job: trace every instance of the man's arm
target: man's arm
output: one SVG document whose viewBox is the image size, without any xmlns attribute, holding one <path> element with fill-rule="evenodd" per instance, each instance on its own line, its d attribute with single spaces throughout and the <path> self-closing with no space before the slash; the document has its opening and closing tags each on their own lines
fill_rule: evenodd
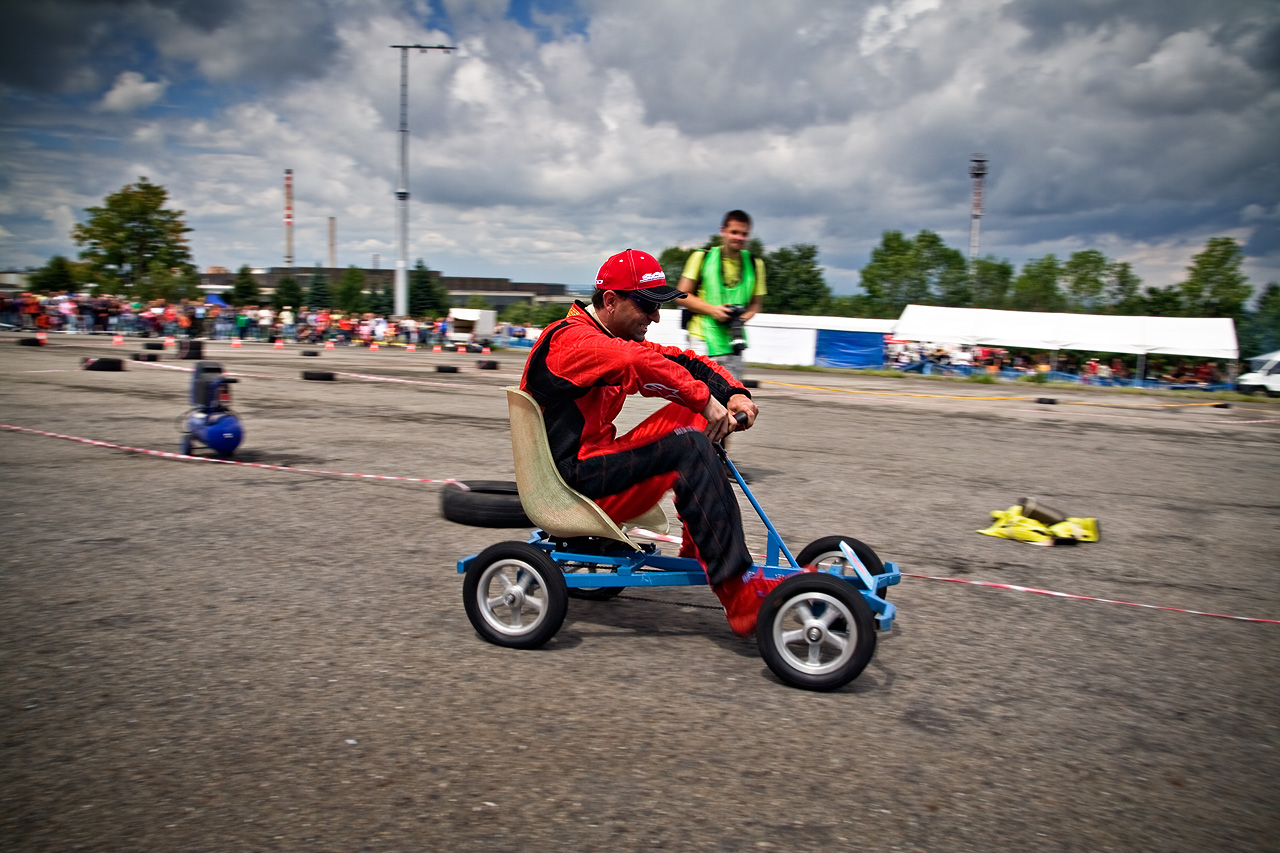
<svg viewBox="0 0 1280 853">
<path fill-rule="evenodd" d="M 755 267 L 756 281 L 753 295 L 741 317 L 744 322 L 750 319 L 763 309 L 764 297 L 767 291 L 765 276 L 765 267 L 763 261 L 758 258 L 752 258 Z"/>
<path fill-rule="evenodd" d="M 682 276 L 677 285 L 678 289 L 690 295 L 678 301 L 681 308 L 685 308 L 695 313 L 709 316 L 719 322 L 729 322 L 729 311 L 723 306 L 712 305 L 695 294 L 699 283 L 690 278 Z"/>
</svg>

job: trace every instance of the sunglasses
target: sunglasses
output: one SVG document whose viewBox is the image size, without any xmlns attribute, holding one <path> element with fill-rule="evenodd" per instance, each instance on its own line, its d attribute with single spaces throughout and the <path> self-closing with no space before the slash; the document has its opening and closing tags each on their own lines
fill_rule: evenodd
<svg viewBox="0 0 1280 853">
<path fill-rule="evenodd" d="M 634 302 L 641 311 L 646 314 L 650 314 L 659 309 L 660 302 L 638 296 L 631 292 L 624 291 L 623 294 L 629 299 Z"/>
</svg>

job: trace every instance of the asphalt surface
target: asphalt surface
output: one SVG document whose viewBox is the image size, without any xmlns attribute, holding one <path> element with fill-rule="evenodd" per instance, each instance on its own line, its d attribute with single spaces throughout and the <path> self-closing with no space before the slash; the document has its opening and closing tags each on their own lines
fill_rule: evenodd
<svg viewBox="0 0 1280 853">
<path fill-rule="evenodd" d="M 907 577 L 891 593 L 900 617 L 859 679 L 830 695 L 787 688 L 767 670 L 752 641 L 733 637 L 707 588 L 672 589 L 598 603 L 574 601 L 562 630 L 543 650 L 520 653 L 484 643 L 464 615 L 457 559 L 526 532 L 458 526 L 439 516 L 440 486 L 180 461 L 0 429 L 4 571 L 0 573 L 0 849 L 25 851 L 804 850 L 1280 850 L 1280 626 Z M 758 370 L 760 422 L 729 446 L 785 540 L 795 548 L 829 533 L 858 536 L 908 573 L 1001 583 L 1223 614 L 1280 620 L 1280 406 L 1265 400 L 1220 409 L 1162 396 Z M 307 359 L 290 349 L 213 344 L 206 355 L 243 374 L 233 396 L 248 431 L 237 460 L 348 473 L 467 479 L 513 479 L 503 386 L 517 381 L 521 357 L 501 352 L 499 372 L 476 370 L 477 355 L 336 351 Z M 80 357 L 137 352 L 139 345 L 61 338 L 37 350 L 0 335 L 0 422 L 138 448 L 176 451 L 191 362 L 132 363 L 121 374 L 79 370 Z M 977 535 L 989 516 L 1026 495 L 1102 524 L 1100 543 L 1046 549 Z M 412 381 L 300 380 L 304 368 Z M 748 544 L 760 551 L 764 528 L 748 518 Z M 653 406 L 628 407 L 629 423 Z"/>
</svg>

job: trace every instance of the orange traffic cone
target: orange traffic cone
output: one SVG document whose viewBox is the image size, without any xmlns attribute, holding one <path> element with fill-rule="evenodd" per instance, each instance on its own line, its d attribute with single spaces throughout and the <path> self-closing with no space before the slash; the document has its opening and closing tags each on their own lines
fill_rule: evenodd
<svg viewBox="0 0 1280 853">
<path fill-rule="evenodd" d="M 281 338 L 277 338 L 277 339 L 274 345 L 274 349 L 285 349 L 284 340 Z"/>
<path fill-rule="evenodd" d="M 171 336 L 165 337 L 164 347 L 171 347 L 175 346 L 175 338 Z"/>
<path fill-rule="evenodd" d="M 241 339 L 237 338 L 233 338 L 231 342 L 231 348 L 241 348 L 242 344 Z"/>
<path fill-rule="evenodd" d="M 114 345 L 122 345 L 124 342 L 122 334 L 116 334 L 113 336 L 112 343 Z"/>
<path fill-rule="evenodd" d="M 433 346 L 432 353 L 442 353 L 442 346 L 438 344 Z"/>
<path fill-rule="evenodd" d="M 490 352 L 490 348 L 486 346 L 481 348 L 483 349 L 481 350 L 482 354 L 489 354 Z"/>
<path fill-rule="evenodd" d="M 466 351 L 466 347 L 464 346 L 458 346 L 456 350 L 457 353 L 465 353 Z"/>
<path fill-rule="evenodd" d="M 411 343 L 407 345 L 406 350 L 408 352 L 416 352 L 416 345 Z"/>
<path fill-rule="evenodd" d="M 327 341 L 324 348 L 326 350 L 335 350 L 335 345 L 333 341 Z"/>
<path fill-rule="evenodd" d="M 36 339 L 40 342 L 41 346 L 47 342 L 47 333 L 41 331 L 36 333 Z"/>
<path fill-rule="evenodd" d="M 369 348 L 370 351 L 379 351 L 379 344 L 375 341 L 370 343 Z"/>
</svg>

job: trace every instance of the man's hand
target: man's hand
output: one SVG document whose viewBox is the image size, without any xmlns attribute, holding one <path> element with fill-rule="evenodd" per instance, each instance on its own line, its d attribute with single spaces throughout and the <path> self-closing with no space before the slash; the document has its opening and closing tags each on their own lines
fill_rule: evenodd
<svg viewBox="0 0 1280 853">
<path fill-rule="evenodd" d="M 708 421 L 704 432 L 713 443 L 721 440 L 734 430 L 736 426 L 730 411 L 712 396 L 700 414 Z"/>
<path fill-rule="evenodd" d="M 729 323 L 731 319 L 731 315 L 727 306 L 721 305 L 712 305 L 709 303 L 703 303 L 707 306 L 705 313 L 720 323 L 725 324 Z"/>
<path fill-rule="evenodd" d="M 740 429 L 748 429 L 753 425 L 758 414 L 758 408 L 752 399 L 742 394 L 737 394 L 730 398 L 727 409 L 731 418 L 739 413 L 745 413 L 747 417 L 747 423 Z"/>
</svg>

